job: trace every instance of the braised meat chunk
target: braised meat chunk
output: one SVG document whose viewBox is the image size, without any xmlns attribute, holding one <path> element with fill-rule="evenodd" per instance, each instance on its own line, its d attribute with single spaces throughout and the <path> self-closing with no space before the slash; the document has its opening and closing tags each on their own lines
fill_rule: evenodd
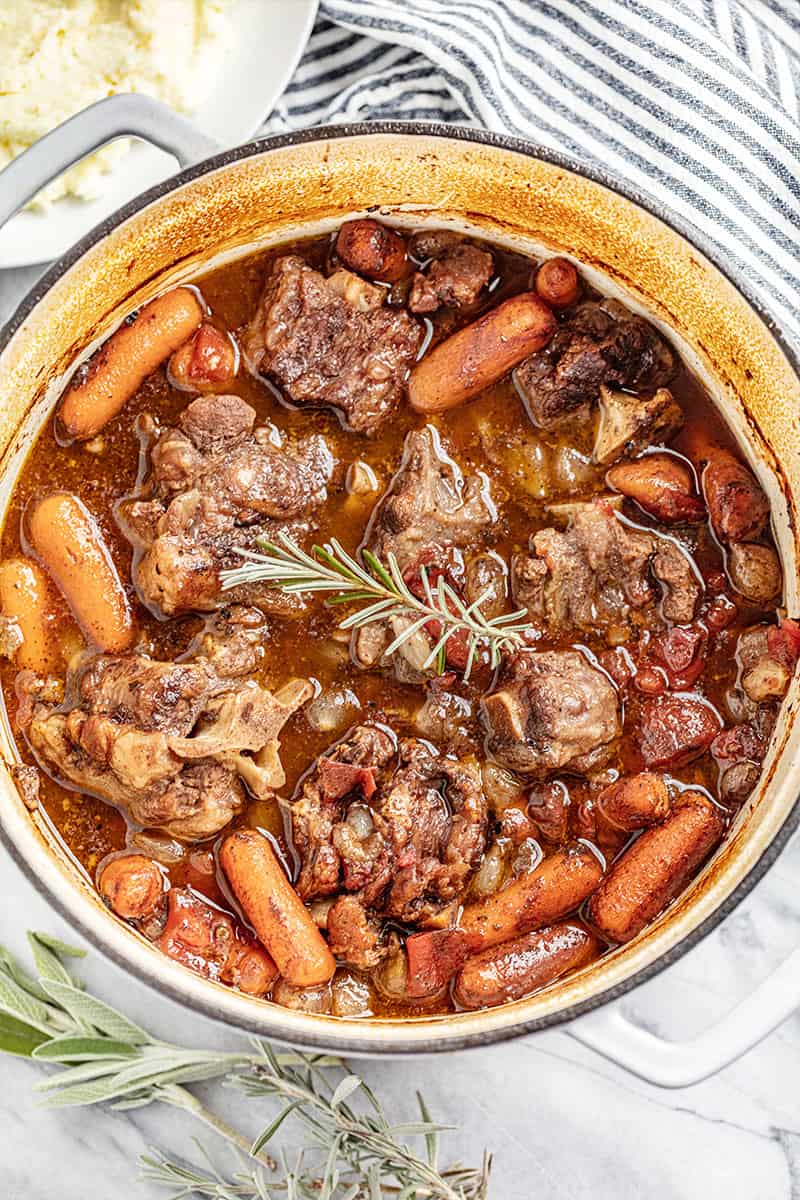
<svg viewBox="0 0 800 1200">
<path fill-rule="evenodd" d="M 661 610 L 666 621 L 682 623 L 691 621 L 703 587 L 696 568 L 677 542 L 627 525 L 615 511 L 613 499 L 603 498 L 568 506 L 569 525 L 565 532 L 554 528 L 538 531 L 531 539 L 532 554 L 517 555 L 512 563 L 512 582 L 516 602 L 526 608 L 533 622 L 543 622 L 550 632 L 572 627 L 583 630 L 617 629 L 628 624 L 631 614 L 654 606 L 660 595 L 656 584 L 661 584 Z"/>
<path fill-rule="evenodd" d="M 408 303 L 409 310 L 416 313 L 431 313 L 442 307 L 461 309 L 472 306 L 491 279 L 493 268 L 493 259 L 491 254 L 454 233 L 446 231 L 436 231 L 415 236 L 411 245 L 412 252 L 417 259 L 428 260 L 427 265 L 414 275 Z"/>
<path fill-rule="evenodd" d="M 435 752 L 428 744 L 413 740 L 402 741 L 397 749 L 389 732 L 377 726 L 360 726 L 319 762 L 291 806 L 293 837 L 302 864 L 296 888 L 305 900 L 338 894 L 352 894 L 364 911 L 338 901 L 328 916 L 328 929 L 333 916 L 337 940 L 352 939 L 343 929 L 356 921 L 365 937 L 365 913 L 417 924 L 460 896 L 479 863 L 486 843 L 487 813 L 478 765 L 473 758 L 458 759 Z"/>
<path fill-rule="evenodd" d="M 381 838 L 374 837 L 371 809 L 359 805 L 349 814 L 355 797 L 370 799 L 376 789 L 379 774 L 393 758 L 396 750 L 395 740 L 389 732 L 377 726 L 357 726 L 348 737 L 317 762 L 316 768 L 305 781 L 300 796 L 294 800 L 291 811 L 294 842 L 302 864 L 296 888 L 305 900 L 337 893 L 342 879 L 354 885 L 346 890 L 357 890 L 371 877 L 380 895 L 388 879 L 388 867 Z M 342 827 L 348 813 L 351 818 L 348 831 Z M 343 852 L 343 848 L 353 850 L 357 843 L 358 854 Z M 374 869 L 381 860 L 380 874 Z"/>
<path fill-rule="evenodd" d="M 323 502 L 334 462 L 323 438 L 315 435 L 301 440 L 292 451 L 274 445 L 269 430 L 255 428 L 256 411 L 237 396 L 204 396 L 192 402 L 180 416 L 179 427 L 163 430 L 150 452 L 150 472 L 142 485 L 118 507 L 118 521 L 138 551 L 133 577 L 143 601 L 159 616 L 211 610 L 228 601 L 253 598 L 253 590 L 222 594 L 219 573 L 242 563 L 236 549 L 257 549 L 257 537 L 274 537 L 281 528 L 297 536 L 308 530 L 308 516 Z M 286 612 L 286 599 L 260 587 L 256 594 L 260 603 Z"/>
<path fill-rule="evenodd" d="M 366 545 L 383 563 L 393 554 L 412 592 L 424 596 L 420 569 L 424 567 L 432 586 L 442 573 L 450 585 L 469 596 L 470 603 L 486 590 L 486 556 L 480 556 L 481 563 L 465 564 L 461 549 L 476 546 L 491 524 L 495 512 L 485 475 L 464 476 L 433 426 L 407 434 L 401 466 L 374 515 L 367 530 Z M 371 626 L 359 631 L 354 641 L 354 657 L 361 666 L 371 666 L 380 661 L 391 640 L 403 630 L 405 617 L 394 617 L 384 624 Z M 418 675 L 441 632 L 440 627 L 421 629 L 402 646 L 395 657 L 395 667 Z M 451 652 L 457 648 L 448 642 Z"/>
<path fill-rule="evenodd" d="M 160 662 L 138 653 L 119 656 L 86 653 L 69 667 L 64 704 L 56 705 L 35 698 L 25 729 L 31 747 L 42 766 L 63 781 L 126 809 L 138 824 L 163 828 L 181 839 L 196 840 L 212 836 L 245 806 L 245 785 L 255 796 L 268 797 L 285 781 L 278 754 L 280 731 L 291 713 L 313 693 L 312 685 L 296 679 L 273 694 L 243 676 L 253 665 L 243 657 L 241 642 L 259 643 L 266 634 L 262 619 L 256 622 L 247 610 L 232 610 L 226 616 L 228 635 L 211 630 L 199 639 L 182 661 Z M 221 642 L 232 642 L 232 653 L 226 660 Z"/>
<path fill-rule="evenodd" d="M 422 327 L 403 311 L 378 307 L 365 310 L 341 295 L 326 278 L 296 255 L 278 258 L 266 283 L 259 305 L 244 336 L 243 350 L 250 369 L 275 381 L 295 405 L 330 406 L 340 411 L 348 426 L 359 433 L 375 434 L 400 405 L 404 382 L 422 342 Z"/>
<path fill-rule="evenodd" d="M 515 381 L 533 422 L 544 428 L 551 428 L 578 410 L 593 404 L 598 398 L 601 386 L 639 391 L 658 388 L 667 382 L 674 372 L 676 364 L 674 352 L 651 324 L 630 312 L 617 300 L 587 301 L 560 328 L 549 344 L 526 360 L 515 371 Z"/>
<path fill-rule="evenodd" d="M 474 759 L 453 759 L 434 752 L 423 742 L 409 740 L 401 743 L 397 770 L 391 784 L 382 798 L 380 811 L 391 847 L 394 865 L 391 883 L 383 902 L 383 912 L 388 916 L 411 923 L 432 915 L 445 904 L 458 898 L 479 864 L 486 842 L 487 813 L 478 764 Z"/>
<path fill-rule="evenodd" d="M 389 552 L 393 553 L 403 571 L 416 564 L 424 553 L 434 548 L 465 547 L 491 522 L 494 513 L 487 477 L 476 475 L 465 478 L 433 425 L 407 434 L 401 465 L 369 528 L 367 542 L 370 549 L 384 561 Z"/>
<path fill-rule="evenodd" d="M 578 651 L 518 652 L 501 671 L 497 688 L 482 700 L 483 717 L 488 733 L 487 746 L 494 758 L 503 765 L 526 774 L 541 774 L 562 769 L 582 773 L 596 767 L 608 756 L 610 745 L 622 732 L 617 692 L 607 676 Z"/>
</svg>

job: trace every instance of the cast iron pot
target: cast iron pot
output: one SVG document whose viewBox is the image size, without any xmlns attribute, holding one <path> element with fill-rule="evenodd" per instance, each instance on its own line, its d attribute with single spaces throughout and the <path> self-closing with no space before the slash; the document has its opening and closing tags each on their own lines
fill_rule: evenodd
<svg viewBox="0 0 800 1200">
<path fill-rule="evenodd" d="M 784 562 L 787 613 L 798 616 L 798 527 L 795 498 L 800 488 L 800 387 L 797 360 L 757 298 L 712 261 L 701 234 L 595 171 L 520 139 L 428 124 L 369 124 L 324 128 L 264 139 L 221 154 L 174 112 L 142 97 L 115 97 L 83 112 L 37 144 L 0 175 L 0 223 L 59 171 L 104 142 L 127 133 L 145 137 L 172 152 L 186 169 L 118 211 L 48 271 L 21 305 L 0 337 L 0 514 L 4 510 L 27 451 L 63 386 L 64 378 L 125 315 L 158 292 L 206 268 L 276 242 L 332 229 L 343 220 L 370 211 L 409 226 L 441 226 L 481 235 L 523 252 L 573 255 L 590 279 L 663 327 L 715 398 L 772 501 L 776 541 Z M 797 679 L 781 713 L 760 784 L 725 843 L 686 893 L 634 942 L 527 1000 L 481 1013 L 360 1021 L 290 1011 L 198 977 L 171 961 L 110 915 L 41 812 L 27 811 L 5 767 L 18 757 L 6 718 L 0 729 L 0 827 L 5 843 L 31 880 L 91 943 L 156 989 L 224 1023 L 293 1044 L 356 1054 L 395 1055 L 471 1047 L 568 1023 L 566 1031 L 644 1077 L 671 1087 L 709 1075 L 760 1039 L 800 1002 L 800 950 L 721 1024 L 687 1044 L 665 1043 L 628 1023 L 613 1002 L 675 960 L 732 911 L 776 858 L 800 819 L 794 764 L 800 751 Z"/>
</svg>

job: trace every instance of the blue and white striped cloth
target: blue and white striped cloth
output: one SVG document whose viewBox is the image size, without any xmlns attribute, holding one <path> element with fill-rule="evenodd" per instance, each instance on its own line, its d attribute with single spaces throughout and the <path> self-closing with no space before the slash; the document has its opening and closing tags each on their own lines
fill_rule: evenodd
<svg viewBox="0 0 800 1200">
<path fill-rule="evenodd" d="M 321 123 L 393 118 L 457 122 L 525 136 L 610 172 L 638 192 L 652 196 L 706 235 L 717 246 L 719 261 L 736 265 L 785 329 L 800 345 L 800 0 L 321 0 L 320 16 L 301 64 L 266 128 L 276 132 Z"/>
</svg>

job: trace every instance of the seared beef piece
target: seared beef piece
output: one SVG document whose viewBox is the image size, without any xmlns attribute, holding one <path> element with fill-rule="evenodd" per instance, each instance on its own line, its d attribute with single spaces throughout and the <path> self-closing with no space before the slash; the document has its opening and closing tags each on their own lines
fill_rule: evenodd
<svg viewBox="0 0 800 1200">
<path fill-rule="evenodd" d="M 407 740 L 401 743 L 398 768 L 391 785 L 380 800 L 381 827 L 391 847 L 394 866 L 389 889 L 381 908 L 385 915 L 410 923 L 431 916 L 445 904 L 460 897 L 479 863 L 486 845 L 487 809 L 479 767 L 474 759 L 457 760 L 434 753 L 423 741 Z"/>
<path fill-rule="evenodd" d="M 244 782 L 258 797 L 271 796 L 284 780 L 278 755 L 280 730 L 293 711 L 313 693 L 307 681 L 292 681 L 273 695 L 241 674 L 252 668 L 257 650 L 267 634 L 262 618 L 251 610 L 228 609 L 219 628 L 202 633 L 181 661 L 160 662 L 138 653 L 116 656 L 88 653 L 71 665 L 67 677 L 65 702 L 58 707 L 37 699 L 27 717 L 26 736 L 41 765 L 64 782 L 127 809 L 137 824 L 161 827 L 184 840 L 199 840 L 216 834 L 245 804 Z M 253 653 L 244 654 L 248 639 Z"/>
<path fill-rule="evenodd" d="M 607 299 L 583 303 L 561 327 L 548 346 L 522 363 L 513 375 L 534 424 L 548 428 L 585 406 L 593 404 L 598 397 L 601 385 L 635 390 L 654 389 L 666 383 L 675 371 L 675 354 L 651 324 L 630 312 L 618 301 Z"/>
<path fill-rule="evenodd" d="M 364 799 L 365 780 L 369 779 L 368 790 L 374 790 L 375 779 L 395 754 L 394 740 L 387 732 L 377 726 L 356 726 L 348 736 L 318 762 L 316 770 L 305 780 L 301 795 L 292 804 L 293 839 L 302 865 L 296 888 L 304 899 L 331 895 L 338 891 L 343 866 L 353 878 L 356 870 L 355 855 L 351 854 L 351 861 L 345 864 L 336 842 L 342 845 L 352 842 L 356 835 L 342 829 L 348 806 L 346 802 L 355 796 Z M 380 872 L 377 877 L 378 892 L 385 886 L 388 877 L 382 842 L 368 834 L 360 839 L 358 847 L 359 870 L 364 863 L 377 869 L 380 859 Z M 340 784 L 342 774 L 332 769 L 337 765 L 352 769 L 352 786 L 343 794 Z M 368 830 L 368 822 L 362 807 L 350 824 L 350 830 Z"/>
<path fill-rule="evenodd" d="M 655 444 L 668 442 L 683 426 L 683 412 L 667 388 L 659 388 L 652 397 L 646 398 L 612 390 L 601 384 L 600 417 L 592 457 L 595 462 L 608 466 L 623 456 L 630 456 Z"/>
<path fill-rule="evenodd" d="M 360 970 L 371 970 L 387 955 L 388 948 L 382 939 L 380 922 L 368 914 L 360 898 L 353 894 L 342 894 L 336 900 L 328 912 L 327 921 L 328 946 L 335 957 Z"/>
<path fill-rule="evenodd" d="M 461 309 L 473 305 L 490 280 L 493 272 L 493 259 L 491 253 L 463 239 L 456 233 L 445 231 L 433 231 L 421 234 L 412 239 L 411 251 L 418 260 L 430 260 L 429 264 L 414 275 L 408 305 L 411 311 L 417 313 L 431 313 L 442 307 Z"/>
<path fill-rule="evenodd" d="M 298 256 L 285 256 L 276 260 L 243 340 L 243 350 L 250 369 L 275 381 L 296 405 L 330 406 L 339 410 L 350 429 L 372 435 L 396 411 L 402 397 L 405 381 L 421 344 L 423 328 L 405 312 L 396 309 L 370 308 L 351 303 L 348 289 L 333 285 Z"/>
<path fill-rule="evenodd" d="M 390 551 L 395 555 L 402 572 L 417 564 L 426 550 L 469 546 L 494 519 L 494 510 L 489 496 L 487 478 L 475 475 L 465 478 L 456 462 L 451 458 L 434 426 L 427 426 L 421 430 L 410 432 L 406 437 L 402 463 L 370 523 L 366 545 L 383 561 Z"/>
<path fill-rule="evenodd" d="M 363 781 L 356 782 L 349 796 L 341 796 L 338 783 L 333 793 L 324 791 L 327 772 L 318 768 L 305 782 L 302 794 L 292 805 L 293 836 L 302 866 L 296 889 L 305 900 L 342 892 L 354 894 L 362 907 L 373 914 L 413 923 L 430 916 L 461 894 L 481 858 L 486 842 L 487 816 L 479 768 L 472 759 L 459 760 L 439 754 L 420 741 L 408 740 L 401 743 L 395 773 L 387 769 L 395 747 L 387 732 L 372 726 L 359 726 L 321 762 L 346 762 L 374 771 L 378 790 L 366 807 Z M 333 924 L 363 920 L 351 907 L 347 916 L 335 911 Z M 339 927 L 336 937 L 341 940 L 346 936 Z"/>
<path fill-rule="evenodd" d="M 486 478 L 475 475 L 464 478 L 456 462 L 450 457 L 433 426 L 407 434 L 402 464 L 369 524 L 365 545 L 384 562 L 392 552 L 410 587 L 422 596 L 419 567 L 425 565 L 432 585 L 442 572 L 453 587 L 460 588 L 461 562 L 458 549 L 473 545 L 495 518 Z M 357 631 L 353 643 L 354 658 L 364 667 L 379 664 L 389 643 L 411 620 L 399 616 L 384 624 L 374 624 Z M 421 629 L 393 655 L 395 671 L 406 681 L 416 681 L 424 677 L 424 664 L 441 631 Z M 467 566 L 465 586 L 469 587 L 471 578 L 488 574 L 488 568 L 471 570 Z"/>
<path fill-rule="evenodd" d="M 139 551 L 133 577 L 144 602 L 159 616 L 210 610 L 228 601 L 257 598 L 264 606 L 280 612 L 292 611 L 280 593 L 258 586 L 221 593 L 219 571 L 242 564 L 236 548 L 257 549 L 256 539 L 263 536 L 273 538 L 281 528 L 296 536 L 309 528 L 303 519 L 322 502 L 333 464 L 325 441 L 316 435 L 302 440 L 292 453 L 271 443 L 269 431 L 254 428 L 256 412 L 237 396 L 204 396 L 191 403 L 180 417 L 180 428 L 165 429 L 151 450 L 149 475 L 140 489 L 121 504 L 117 514 L 123 530 Z"/>
<path fill-rule="evenodd" d="M 582 773 L 593 769 L 607 757 L 609 744 L 622 733 L 617 693 L 605 674 L 593 666 L 578 650 L 537 652 L 519 651 L 502 668 L 497 688 L 482 700 L 483 718 L 488 730 L 487 746 L 492 755 L 504 766 L 528 774 L 541 774 L 561 769 Z"/>
<path fill-rule="evenodd" d="M 654 554 L 650 564 L 652 572 L 662 588 L 661 611 L 667 621 L 674 624 L 686 624 L 693 620 L 698 601 L 703 591 L 703 585 L 695 568 L 685 552 L 672 540 L 665 538 L 656 541 Z"/>
<path fill-rule="evenodd" d="M 655 603 L 659 596 L 649 574 L 663 586 L 661 609 L 665 620 L 682 624 L 691 621 L 703 587 L 689 558 L 674 541 L 626 525 L 616 514 L 612 500 L 602 497 L 590 502 L 577 502 L 568 506 L 569 525 L 565 532 L 552 528 L 539 531 L 531 539 L 532 554 L 517 555 L 511 564 L 515 602 L 527 608 L 532 621 L 544 622 L 550 632 L 575 626 L 580 629 L 619 628 L 631 610 L 640 610 Z"/>
</svg>

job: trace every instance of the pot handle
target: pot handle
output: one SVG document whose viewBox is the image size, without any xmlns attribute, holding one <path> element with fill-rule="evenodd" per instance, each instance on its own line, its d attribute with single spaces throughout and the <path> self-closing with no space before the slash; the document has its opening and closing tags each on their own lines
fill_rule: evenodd
<svg viewBox="0 0 800 1200">
<path fill-rule="evenodd" d="M 681 1088 L 700 1082 L 736 1060 L 761 1041 L 795 1011 L 800 1004 L 800 948 L 798 948 L 764 981 L 721 1020 L 693 1038 L 683 1042 L 668 1041 L 634 1024 L 626 1018 L 617 1004 L 608 1005 L 571 1023 L 565 1030 L 570 1036 L 646 1081 L 667 1088 Z"/>
<path fill-rule="evenodd" d="M 46 185 L 80 160 L 103 145 L 120 137 L 133 136 L 144 140 L 174 156 L 182 167 L 198 161 L 219 151 L 220 145 L 196 128 L 189 120 L 161 102 L 148 96 L 135 94 L 119 94 L 96 102 L 67 120 L 41 138 L 0 171 L 0 228 Z"/>
</svg>

